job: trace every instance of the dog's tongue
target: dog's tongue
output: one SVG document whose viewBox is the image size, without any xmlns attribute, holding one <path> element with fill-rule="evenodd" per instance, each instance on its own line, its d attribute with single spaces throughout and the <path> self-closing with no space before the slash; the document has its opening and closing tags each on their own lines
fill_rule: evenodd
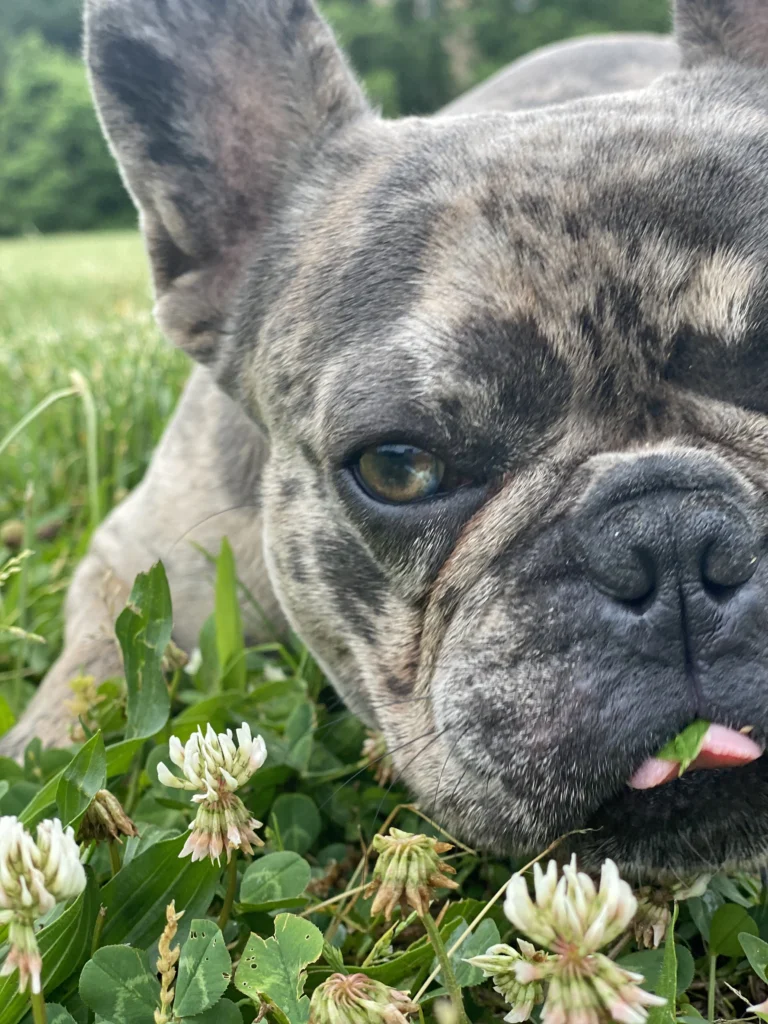
<svg viewBox="0 0 768 1024">
<path fill-rule="evenodd" d="M 688 770 L 734 767 L 752 762 L 763 754 L 763 749 L 748 736 L 733 729 L 712 723 L 707 730 L 699 753 Z M 629 787 L 636 789 L 650 789 L 677 778 L 679 774 L 679 762 L 654 758 L 647 759 L 629 780 Z"/>
</svg>

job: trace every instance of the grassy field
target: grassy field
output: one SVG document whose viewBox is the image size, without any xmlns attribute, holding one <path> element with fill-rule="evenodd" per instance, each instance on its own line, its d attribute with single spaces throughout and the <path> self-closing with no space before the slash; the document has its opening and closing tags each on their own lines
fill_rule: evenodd
<svg viewBox="0 0 768 1024">
<path fill-rule="evenodd" d="M 0 693 L 15 715 L 33 685 L 58 653 L 62 634 L 61 603 L 72 570 L 84 551 L 97 518 L 102 516 L 139 480 L 172 409 L 189 368 L 188 359 L 162 341 L 151 319 L 151 294 L 141 241 L 135 232 L 22 239 L 0 242 L 0 442 L 40 403 L 60 392 L 72 392 L 71 371 L 79 371 L 92 393 L 96 416 L 97 492 L 89 496 L 86 405 L 78 394 L 66 394 L 38 414 L 0 453 L 0 527 L 11 541 L 23 522 L 26 539 L 23 546 L 34 551 L 3 590 L 0 625 L 25 629 L 43 637 L 45 644 L 0 639 Z M 0 565 L 13 551 L 0 543 Z"/>
<path fill-rule="evenodd" d="M 390 820 L 406 830 L 435 832 L 405 801 L 408 795 L 380 772 L 382 764 L 365 750 L 363 727 L 344 711 L 301 646 L 270 644 L 245 651 L 237 622 L 235 569 L 222 553 L 218 562 L 217 611 L 197 672 L 162 670 L 158 654 L 153 691 L 128 674 L 125 684 L 105 682 L 86 733 L 97 730 L 77 754 L 30 747 L 24 768 L 0 758 L 0 814 L 26 814 L 35 821 L 55 805 L 64 821 L 72 799 L 81 799 L 97 746 L 103 759 L 101 774 L 80 810 L 107 781 L 135 819 L 141 839 L 129 839 L 122 854 L 91 849 L 87 855 L 100 891 L 73 916 L 73 942 L 83 932 L 87 949 L 98 949 L 91 937 L 100 900 L 107 910 L 105 962 L 128 941 L 142 957 L 155 946 L 170 898 L 189 909 L 181 938 L 195 915 L 218 921 L 237 970 L 214 1014 L 183 1019 L 253 1024 L 260 998 L 251 999 L 248 953 L 274 931 L 276 910 L 287 909 L 309 922 L 316 948 L 306 953 L 307 934 L 299 927 L 290 985 L 302 992 L 301 965 L 309 965 L 308 994 L 336 971 L 363 972 L 416 997 L 421 1024 L 460 1020 L 440 1012 L 433 949 L 451 947 L 452 993 L 473 1024 L 501 1022 L 509 1004 L 464 958 L 516 937 L 498 902 L 515 862 L 502 862 L 462 846 L 449 855 L 461 890 L 437 897 L 433 917 L 405 909 L 391 928 L 364 890 L 375 845 L 374 835 Z M 163 343 L 150 317 L 151 296 L 139 236 L 123 233 L 0 243 L 0 539 L 0 716 L 0 735 L 9 727 L 61 646 L 63 597 L 74 567 L 99 521 L 141 477 L 190 368 L 186 358 Z M 683 1024 L 744 1018 L 746 1005 L 768 994 L 768 890 L 758 875 L 715 875 L 692 893 L 642 889 L 641 916 L 609 950 L 618 965 L 646 976 L 646 984 L 668 998 L 668 1010 L 654 1009 L 648 1024 Z M 244 721 L 267 739 L 268 761 L 246 798 L 248 811 L 264 823 L 265 847 L 251 864 L 233 857 L 232 867 L 198 866 L 198 887 L 192 894 L 179 853 L 191 811 L 157 776 L 157 761 L 168 758 L 170 733 L 187 739 L 197 725 L 212 722 L 219 731 Z M 92 1024 L 94 1010 L 112 1020 L 113 985 L 78 988 L 79 952 L 45 994 L 72 1014 L 55 1020 Z M 15 978 L 0 979 L 0 1024 L 28 1024 L 25 1000 L 15 994 Z M 680 901 L 674 936 L 658 949 L 644 949 L 656 927 L 669 921 L 672 898 Z M 306 1024 L 307 1000 L 295 1018 L 270 1003 L 269 1022 Z M 171 608 L 155 597 L 149 603 L 170 633 Z M 150 900 L 141 887 L 146 876 L 166 879 Z M 18 572 L 3 580 L 3 565 L 23 550 Z M 144 966 L 140 985 L 159 987 Z M 74 796 L 58 780 L 65 765 Z M 121 739 L 127 730 L 133 738 L 128 757 Z M 83 975 L 97 970 L 96 954 Z M 576 1013 L 565 1024 L 584 1024 Z M 143 730 L 131 720 L 141 714 Z"/>
</svg>

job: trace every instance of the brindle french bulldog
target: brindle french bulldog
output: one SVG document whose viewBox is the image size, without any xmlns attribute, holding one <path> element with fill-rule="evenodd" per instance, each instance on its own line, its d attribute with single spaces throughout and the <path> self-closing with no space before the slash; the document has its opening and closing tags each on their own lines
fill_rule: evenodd
<svg viewBox="0 0 768 1024">
<path fill-rule="evenodd" d="M 141 214 L 163 331 L 200 362 L 144 482 L 100 528 L 69 594 L 67 647 L 5 749 L 17 750 L 31 736 L 62 737 L 67 679 L 81 670 L 102 678 L 120 670 L 111 628 L 136 573 L 162 557 L 172 584 L 179 643 L 190 648 L 211 606 L 210 568 L 190 542 L 215 550 L 222 535 L 230 537 L 244 581 L 273 622 L 296 629 L 353 710 L 384 732 L 400 772 L 428 810 L 475 843 L 500 851 L 537 849 L 568 829 L 590 827 L 577 848 L 588 865 L 609 854 L 629 870 L 677 870 L 763 862 L 768 846 L 768 636 L 768 6 L 761 0 L 677 0 L 677 42 L 635 36 L 570 44 L 522 62 L 432 119 L 384 120 L 372 109 L 310 0 L 87 0 L 87 55 L 102 122 Z M 696 717 L 715 723 L 696 771 L 669 782 L 654 754 Z M 255 638 L 264 626 L 247 607 L 248 630 Z"/>
</svg>

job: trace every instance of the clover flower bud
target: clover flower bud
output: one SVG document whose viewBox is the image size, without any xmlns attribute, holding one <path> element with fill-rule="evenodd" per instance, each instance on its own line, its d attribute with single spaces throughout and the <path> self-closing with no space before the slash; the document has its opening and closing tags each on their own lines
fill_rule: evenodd
<svg viewBox="0 0 768 1024">
<path fill-rule="evenodd" d="M 379 855 L 374 869 L 372 881 L 366 890 L 366 896 L 377 893 L 370 912 L 375 915 L 383 911 L 388 922 L 397 903 L 404 908 L 409 905 L 423 918 L 426 914 L 436 888 L 457 889 L 457 884 L 446 875 L 455 873 L 455 869 L 440 860 L 440 855 L 452 849 L 452 845 L 421 834 L 413 834 L 391 827 L 389 836 L 375 835 L 372 844 Z"/>
<path fill-rule="evenodd" d="M 223 851 L 229 861 L 233 849 L 239 849 L 249 854 L 254 852 L 253 847 L 264 845 L 254 830 L 263 824 L 252 817 L 239 797 L 235 795 L 237 789 L 247 783 L 266 758 L 266 747 L 262 737 L 253 738 L 249 727 L 245 722 L 236 732 L 237 744 L 233 741 L 232 730 L 217 735 L 209 723 L 205 736 L 199 728 L 184 745 L 175 735 L 169 739 L 170 760 L 183 772 L 183 779 L 176 775 L 161 761 L 156 768 L 161 785 L 195 792 L 191 800 L 198 804 L 197 816 L 190 826 L 191 834 L 181 852 L 180 857 L 191 855 L 193 862 L 208 857 L 218 862 Z"/>
<path fill-rule="evenodd" d="M 16 817 L 0 816 L 0 924 L 9 924 L 9 952 L 0 972 L 0 976 L 6 976 L 19 969 L 19 991 L 25 991 L 29 983 L 33 993 L 40 993 L 42 964 L 34 929 L 35 921 L 46 914 L 57 904 L 80 894 L 85 887 L 86 879 L 72 828 L 64 829 L 59 819 L 40 822 L 36 829 L 36 842 Z"/>
<path fill-rule="evenodd" d="M 637 902 L 628 884 L 620 879 L 616 866 L 610 859 L 603 863 L 599 889 L 586 874 L 577 872 L 575 857 L 559 877 L 556 863 L 552 860 L 544 873 L 537 863 L 534 869 L 534 900 L 530 896 L 525 880 L 519 875 L 510 880 L 504 910 L 515 926 L 556 955 L 537 961 L 523 956 L 510 965 L 519 984 L 545 982 L 547 986 L 541 1017 L 542 1024 L 604 1024 L 610 1020 L 626 1024 L 645 1024 L 648 1007 L 664 1005 L 664 1000 L 641 989 L 642 976 L 623 969 L 597 950 L 613 941 L 628 928 L 637 910 Z"/>
<path fill-rule="evenodd" d="M 535 1006 L 543 1001 L 543 983 L 537 976 L 528 981 L 519 981 L 515 967 L 522 961 L 527 961 L 537 974 L 540 965 L 547 963 L 554 958 L 542 951 L 536 950 L 534 946 L 522 939 L 518 939 L 519 952 L 509 945 L 499 944 L 490 947 L 485 954 L 470 958 L 467 962 L 480 969 L 486 978 L 491 978 L 495 989 L 512 1007 L 510 1013 L 503 1019 L 511 1024 L 528 1020 Z"/>
<path fill-rule="evenodd" d="M 406 993 L 391 988 L 362 974 L 347 975 L 335 973 L 319 986 L 312 995 L 309 1024 L 408 1024 L 406 1015 L 418 1013 L 418 1005 L 411 1001 Z"/>
<path fill-rule="evenodd" d="M 96 793 L 83 818 L 78 831 L 77 838 L 78 842 L 86 842 L 94 840 L 98 842 L 111 841 L 122 842 L 121 836 L 134 837 L 138 835 L 137 827 L 126 813 L 117 797 L 107 790 L 101 790 Z"/>
</svg>

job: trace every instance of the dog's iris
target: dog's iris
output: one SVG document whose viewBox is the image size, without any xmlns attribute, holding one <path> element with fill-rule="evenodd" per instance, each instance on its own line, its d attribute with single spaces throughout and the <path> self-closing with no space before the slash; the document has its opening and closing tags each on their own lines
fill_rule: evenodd
<svg viewBox="0 0 768 1024">
<path fill-rule="evenodd" d="M 374 498 L 393 503 L 407 503 L 425 499 L 433 495 L 439 490 L 445 474 L 445 465 L 436 455 L 406 444 L 383 444 L 364 450 L 357 463 L 357 475 L 362 485 Z"/>
</svg>

